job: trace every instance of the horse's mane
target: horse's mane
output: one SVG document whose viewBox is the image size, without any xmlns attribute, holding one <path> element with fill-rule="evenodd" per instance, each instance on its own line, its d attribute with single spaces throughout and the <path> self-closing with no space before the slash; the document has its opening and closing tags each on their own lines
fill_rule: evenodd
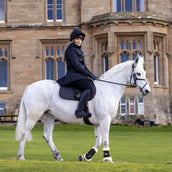
<svg viewBox="0 0 172 172">
<path fill-rule="evenodd" d="M 100 76 L 100 79 L 107 79 L 111 77 L 112 76 L 113 76 L 118 73 L 132 65 L 134 62 L 135 61 L 132 60 L 128 61 L 118 64 L 114 66 L 110 69 L 104 73 Z"/>
</svg>

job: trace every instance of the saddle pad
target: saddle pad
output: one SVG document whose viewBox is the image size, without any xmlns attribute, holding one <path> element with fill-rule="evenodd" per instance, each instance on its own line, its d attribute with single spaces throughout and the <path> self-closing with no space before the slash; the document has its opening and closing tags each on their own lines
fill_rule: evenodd
<svg viewBox="0 0 172 172">
<path fill-rule="evenodd" d="M 79 100 L 81 95 L 81 91 L 78 89 L 74 87 L 66 86 L 61 86 L 60 89 L 59 93 L 60 97 L 65 99 L 72 100 Z"/>
</svg>

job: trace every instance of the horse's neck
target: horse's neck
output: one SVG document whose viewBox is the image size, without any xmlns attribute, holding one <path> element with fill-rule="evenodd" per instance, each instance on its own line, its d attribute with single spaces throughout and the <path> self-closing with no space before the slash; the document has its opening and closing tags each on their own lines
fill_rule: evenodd
<svg viewBox="0 0 172 172">
<path fill-rule="evenodd" d="M 99 79 L 101 79 L 117 83 L 126 84 L 128 83 L 129 77 L 131 75 L 132 67 L 131 68 L 132 64 L 133 63 L 128 63 L 124 64 L 120 64 L 122 68 L 122 70 L 118 70 L 118 72 L 113 72 L 113 68 L 110 72 L 114 73 L 112 76 L 110 73 L 106 74 Z M 124 93 L 124 92 L 126 88 L 126 86 L 124 86 L 116 84 L 106 83 L 102 83 L 101 88 L 102 90 L 102 86 L 105 91 L 106 89 L 106 92 L 110 95 L 106 95 L 110 98 L 111 96 L 111 98 L 115 98 L 115 101 L 119 102 L 119 101 Z M 115 68 L 114 71 L 116 70 Z M 109 74 L 109 78 L 108 76 Z"/>
<path fill-rule="evenodd" d="M 122 69 L 120 72 L 120 70 L 112 75 L 112 76 L 108 78 L 109 81 L 114 82 L 120 83 L 123 84 L 127 84 L 129 79 L 130 74 L 131 76 L 132 66 L 132 62 L 127 62 L 123 64 L 120 64 Z"/>
</svg>

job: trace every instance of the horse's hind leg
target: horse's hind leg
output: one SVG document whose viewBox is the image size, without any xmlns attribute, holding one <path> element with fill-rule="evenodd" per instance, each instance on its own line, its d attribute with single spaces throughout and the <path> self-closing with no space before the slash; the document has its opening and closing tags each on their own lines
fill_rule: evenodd
<svg viewBox="0 0 172 172">
<path fill-rule="evenodd" d="M 51 114 L 45 113 L 43 117 L 42 116 L 42 120 L 44 124 L 44 133 L 43 138 L 45 139 L 49 146 L 53 154 L 54 158 L 58 161 L 64 161 L 62 157 L 61 157 L 59 152 L 53 142 L 52 131 L 53 133 L 54 125 L 54 118 Z"/>
<path fill-rule="evenodd" d="M 35 124 L 36 124 L 36 121 L 32 121 L 28 119 L 27 120 L 25 126 L 24 132 L 23 132 L 21 141 L 20 142 L 19 150 L 17 155 L 20 160 L 25 160 L 24 155 L 24 151 L 25 143 L 27 139 L 27 138 Z"/>
</svg>

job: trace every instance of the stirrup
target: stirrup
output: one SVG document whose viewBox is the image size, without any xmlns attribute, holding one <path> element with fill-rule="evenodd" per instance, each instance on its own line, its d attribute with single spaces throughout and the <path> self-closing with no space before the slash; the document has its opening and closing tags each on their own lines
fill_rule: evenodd
<svg viewBox="0 0 172 172">
<path fill-rule="evenodd" d="M 83 111 L 80 111 L 76 110 L 75 113 L 76 118 L 78 118 L 87 117 L 88 115 L 88 113 L 82 110 Z"/>
</svg>

